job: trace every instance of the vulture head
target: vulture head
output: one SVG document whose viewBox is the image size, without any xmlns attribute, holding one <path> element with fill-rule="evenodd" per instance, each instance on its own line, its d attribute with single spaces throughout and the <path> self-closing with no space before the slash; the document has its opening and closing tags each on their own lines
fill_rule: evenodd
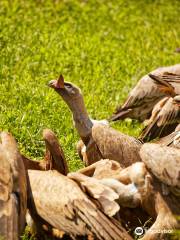
<svg viewBox="0 0 180 240">
<path fill-rule="evenodd" d="M 61 74 L 58 79 L 54 80 L 51 80 L 48 84 L 48 86 L 54 89 L 65 101 L 72 100 L 76 98 L 80 95 L 81 95 L 81 90 L 76 86 L 69 82 L 65 82 L 63 77 Z"/>
</svg>

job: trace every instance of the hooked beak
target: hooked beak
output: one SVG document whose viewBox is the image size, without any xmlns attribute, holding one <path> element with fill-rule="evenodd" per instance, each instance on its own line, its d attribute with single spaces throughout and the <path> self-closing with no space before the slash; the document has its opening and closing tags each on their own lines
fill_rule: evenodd
<svg viewBox="0 0 180 240">
<path fill-rule="evenodd" d="M 64 89 L 64 79 L 62 75 L 61 74 L 57 80 L 53 80 L 49 81 L 48 86 L 55 89 Z"/>
</svg>

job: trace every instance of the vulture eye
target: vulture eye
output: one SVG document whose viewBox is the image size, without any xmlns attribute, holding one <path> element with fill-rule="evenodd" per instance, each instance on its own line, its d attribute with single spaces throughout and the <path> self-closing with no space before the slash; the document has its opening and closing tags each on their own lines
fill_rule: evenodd
<svg viewBox="0 0 180 240">
<path fill-rule="evenodd" d="M 72 84 L 68 83 L 65 83 L 65 86 L 69 88 L 72 88 Z"/>
</svg>

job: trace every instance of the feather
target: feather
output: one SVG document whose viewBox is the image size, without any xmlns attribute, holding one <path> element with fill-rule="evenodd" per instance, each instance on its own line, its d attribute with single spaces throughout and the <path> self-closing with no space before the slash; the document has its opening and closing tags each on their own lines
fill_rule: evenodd
<svg viewBox="0 0 180 240">
<path fill-rule="evenodd" d="M 80 235 L 85 236 L 91 233 L 99 239 L 108 240 L 132 239 L 126 232 L 119 224 L 119 227 L 113 224 L 109 218 L 91 201 L 74 181 L 63 175 L 54 170 L 45 172 L 41 171 L 29 170 L 28 173 L 33 200 L 38 214 L 45 220 L 51 224 L 52 226 L 69 234 L 76 237 Z"/>
</svg>

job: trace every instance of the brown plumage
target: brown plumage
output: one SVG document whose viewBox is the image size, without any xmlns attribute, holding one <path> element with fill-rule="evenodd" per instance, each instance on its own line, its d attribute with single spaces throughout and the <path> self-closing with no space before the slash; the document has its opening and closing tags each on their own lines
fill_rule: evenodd
<svg viewBox="0 0 180 240">
<path fill-rule="evenodd" d="M 174 229 L 179 229 L 180 225 L 178 219 L 176 219 L 176 216 L 180 215 L 180 203 L 179 198 L 180 186 L 180 182 L 179 178 L 180 174 L 180 150 L 170 147 L 162 146 L 158 144 L 146 143 L 141 147 L 140 153 L 142 160 L 145 164 L 148 170 L 151 172 L 153 179 L 152 186 L 154 187 L 148 192 L 153 196 L 149 200 L 149 207 L 154 205 L 157 216 L 155 223 L 151 226 L 151 231 L 147 231 L 147 232 L 143 240 L 165 239 L 166 233 L 162 231 L 164 229 L 172 231 Z"/>
<path fill-rule="evenodd" d="M 123 167 L 128 166 L 134 162 L 140 161 L 139 151 L 141 144 L 137 139 L 128 136 L 117 131 L 113 129 L 108 126 L 101 124 L 93 124 L 91 120 L 88 115 L 80 89 L 74 85 L 70 83 L 64 82 L 62 77 L 57 80 L 53 80 L 49 82 L 49 86 L 53 88 L 62 98 L 66 102 L 70 109 L 73 115 L 75 126 L 85 146 L 85 151 L 84 158 L 87 166 L 101 159 L 112 159 L 118 161 Z M 81 144 L 79 145 L 80 149 L 81 149 Z"/>
<path fill-rule="evenodd" d="M 157 179 L 155 176 L 156 174 L 156 170 L 158 171 L 163 168 L 162 164 L 167 165 L 167 158 L 163 163 L 162 161 L 152 167 L 149 171 L 146 166 L 147 161 L 144 159 L 143 148 L 146 144 L 142 148 L 141 155 L 144 162 L 135 163 L 127 168 L 120 171 L 119 175 L 119 179 L 122 183 L 123 181 L 127 182 L 128 180 L 134 184 L 138 191 L 141 204 L 142 208 L 151 216 L 154 223 L 150 228 L 145 234 L 142 239 L 145 240 L 162 240 L 169 236 L 164 230 L 171 230 L 178 229 L 180 226 L 176 216 L 180 214 L 180 204 L 178 196 L 173 193 L 169 192 L 164 193 L 162 186 L 162 179 L 161 177 Z M 174 169 L 175 169 L 174 163 L 172 158 L 169 165 L 171 169 L 171 177 Z M 154 155 L 152 154 L 150 159 L 148 160 L 153 162 L 153 158 L 158 153 L 154 151 Z M 163 156 L 163 150 L 159 155 Z M 149 149 L 149 153 L 153 151 L 152 149 Z M 177 178 L 177 169 L 175 175 Z M 177 168 L 179 164 L 175 164 Z M 176 180 L 174 181 L 175 185 L 176 185 Z M 168 176 L 165 177 L 168 178 Z"/>
<path fill-rule="evenodd" d="M 113 189 L 119 196 L 118 202 L 120 205 L 120 217 L 126 218 L 129 223 L 132 227 L 137 227 L 139 223 L 137 217 L 135 223 L 133 221 L 133 207 L 139 206 L 140 217 L 145 216 L 144 223 L 152 217 L 153 224 L 143 237 L 144 240 L 153 240 L 166 239 L 167 235 L 165 231 L 170 230 L 177 229 L 179 226 L 178 222 L 174 216 L 180 214 L 180 204 L 177 197 L 170 192 L 164 195 L 164 190 L 162 190 L 162 182 L 160 177 L 159 180 L 155 177 L 156 171 L 148 171 L 144 162 L 135 163 L 125 169 L 121 169 L 119 164 L 116 162 L 105 159 L 107 160 L 102 160 L 92 165 L 78 171 L 81 173 L 71 173 L 69 176 L 77 181 L 81 186 L 86 188 L 94 192 L 91 183 L 91 178 L 97 179 L 100 183 Z M 130 213 L 131 213 L 129 218 L 127 217 L 128 209 L 131 208 Z M 158 170 L 159 166 L 157 163 L 154 168 Z M 173 170 L 173 161 L 172 160 L 170 165 Z M 82 174 L 84 174 L 92 178 L 83 177 Z M 128 206 L 128 208 L 123 208 L 123 206 Z M 145 212 L 149 214 L 145 215 Z M 162 157 L 162 152 L 160 154 Z M 156 152 L 153 153 L 156 155 Z"/>
<path fill-rule="evenodd" d="M 43 160 L 37 161 L 32 160 L 22 155 L 23 160 L 26 170 L 42 170 L 40 171 L 56 170 L 60 173 L 66 175 L 68 172 L 67 162 L 66 161 L 63 150 L 55 134 L 49 129 L 44 129 L 43 132 L 43 138 L 45 142 L 46 148 L 45 156 Z M 64 232 L 59 230 L 55 228 L 47 222 L 42 219 L 38 214 L 34 205 L 33 199 L 29 198 L 28 205 L 29 212 L 26 216 L 27 223 L 30 227 L 32 234 L 38 236 L 38 239 L 45 238 L 45 236 L 47 236 L 51 238 L 54 237 L 59 237 L 61 238 L 64 234 Z M 28 185 L 28 195 L 31 196 L 32 192 L 31 193 L 30 185 Z"/>
<path fill-rule="evenodd" d="M 59 172 L 65 175 L 67 175 L 68 171 L 69 171 L 63 150 L 55 134 L 49 129 L 44 129 L 43 132 L 43 138 L 45 142 L 46 146 L 46 154 L 45 158 L 46 162 L 49 166 L 48 170 L 49 169 L 55 169 Z"/>
<path fill-rule="evenodd" d="M 149 170 L 162 182 L 166 184 L 171 186 L 180 188 L 180 178 L 179 180 L 180 172 L 180 150 L 175 148 L 164 146 L 157 144 L 149 143 L 147 143 L 142 146 L 140 152 L 142 160 L 146 165 Z"/>
<path fill-rule="evenodd" d="M 177 53 L 180 53 L 180 47 L 179 47 L 175 49 L 176 54 Z"/>
<path fill-rule="evenodd" d="M 150 118 L 146 123 L 147 126 L 144 128 L 140 136 L 140 138 L 144 141 L 148 141 L 158 137 L 162 137 L 167 135 L 174 131 L 176 127 L 180 121 L 180 94 L 179 96 L 171 97 L 166 97 L 157 103 L 153 109 L 152 114 Z"/>
<path fill-rule="evenodd" d="M 25 223 L 25 216 L 27 205 L 27 190 L 26 175 L 25 170 L 21 156 L 18 150 L 16 142 L 12 135 L 3 131 L 0 136 L 1 137 L 0 152 L 0 212 L 0 236 L 6 239 L 11 240 L 18 240 L 24 229 Z"/>
<path fill-rule="evenodd" d="M 44 161 L 36 161 L 31 159 L 27 157 L 22 154 L 21 155 L 22 159 L 26 170 L 30 169 L 35 170 L 40 170 L 45 171 L 46 169 L 46 162 Z"/>
<path fill-rule="evenodd" d="M 35 206 L 38 214 L 42 218 L 48 222 L 56 228 L 64 231 L 77 239 L 79 235 L 80 236 L 93 235 L 99 239 L 109 240 L 132 239 L 121 226 L 120 224 L 110 219 L 100 210 L 96 204 L 91 201 L 75 182 L 67 177 L 59 173 L 55 170 L 51 171 L 41 171 L 29 170 L 28 173 L 32 195 Z"/>
<path fill-rule="evenodd" d="M 116 112 L 114 114 L 110 119 L 110 120 L 115 121 L 121 119 L 129 118 L 136 119 L 142 121 L 143 121 L 149 117 L 153 108 L 155 104 L 165 96 L 166 96 L 166 93 L 162 92 L 159 88 L 154 82 L 148 75 L 144 75 L 140 80 L 131 92 L 123 105 L 117 108 Z M 157 76 L 162 76 L 164 80 L 168 82 L 171 81 L 171 83 L 174 87 L 176 89 L 180 85 L 178 85 L 180 81 L 179 74 L 180 76 L 180 64 L 175 65 L 167 67 L 162 67 L 155 70 L 150 73 L 153 74 Z M 176 80 L 174 82 L 174 76 Z"/>
<path fill-rule="evenodd" d="M 165 93 L 165 94 L 173 97 L 180 94 L 180 75 L 169 73 L 165 73 L 161 76 L 153 75 L 155 74 L 150 73 L 149 76 L 154 82 L 161 92 Z"/>
<path fill-rule="evenodd" d="M 92 138 L 101 154 L 103 159 L 107 159 L 106 158 L 115 160 L 120 163 L 122 167 L 126 167 L 137 161 L 141 161 L 139 154 L 139 150 L 142 144 L 142 143 L 133 137 L 124 134 L 110 127 L 101 125 L 94 125 L 92 129 Z M 88 157 L 88 148 L 86 153 Z"/>
<path fill-rule="evenodd" d="M 68 168 L 64 153 L 62 148 L 56 136 L 52 130 L 48 129 L 44 129 L 43 132 L 43 139 L 45 142 L 46 149 L 44 159 L 39 161 L 36 161 L 29 158 L 21 154 L 21 156 L 23 160 L 24 165 L 27 171 L 28 169 L 35 170 L 43 170 L 41 171 L 50 170 L 56 170 L 61 173 L 65 175 L 67 175 L 68 171 Z"/>
<path fill-rule="evenodd" d="M 180 124 L 178 124 L 178 125 L 175 130 L 176 131 L 174 131 L 168 135 L 159 139 L 156 141 L 155 142 L 155 143 L 160 144 L 163 146 L 168 146 L 178 148 L 180 148 Z"/>
</svg>

